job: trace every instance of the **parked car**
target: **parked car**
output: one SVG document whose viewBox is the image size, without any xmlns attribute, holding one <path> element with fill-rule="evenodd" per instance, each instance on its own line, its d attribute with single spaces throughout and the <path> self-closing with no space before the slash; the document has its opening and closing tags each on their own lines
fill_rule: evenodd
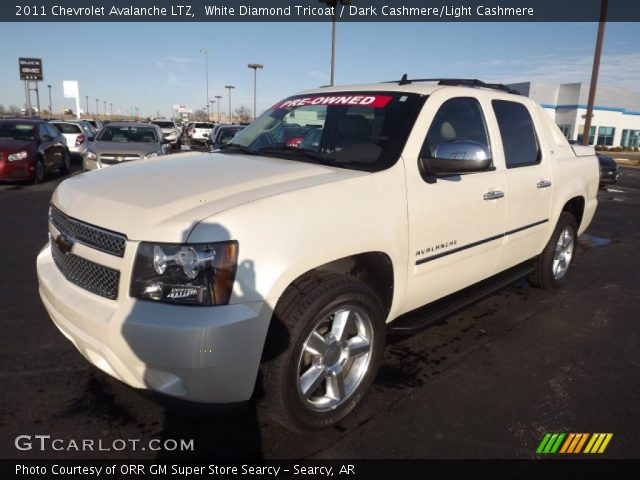
<svg viewBox="0 0 640 480">
<path fill-rule="evenodd" d="M 109 124 L 102 129 L 86 152 L 83 159 L 83 170 L 88 171 L 135 160 L 167 154 L 169 141 L 165 139 L 162 130 L 156 125 L 144 123 L 126 122 L 114 122 Z"/>
<path fill-rule="evenodd" d="M 467 80 L 412 81 L 405 76 L 397 82 L 314 89 L 279 101 L 224 146 L 213 162 L 209 153 L 178 155 L 156 162 L 138 162 L 60 183 L 52 198 L 49 228 L 51 242 L 40 251 L 37 263 L 40 296 L 54 323 L 93 365 L 131 386 L 190 401 L 214 403 L 243 402 L 259 389 L 258 401 L 275 420 L 292 429 L 316 429 L 336 424 L 354 409 L 373 382 L 383 357 L 386 331 L 413 333 L 519 278 L 526 277 L 538 288 L 555 289 L 567 284 L 579 235 L 590 225 L 597 207 L 598 163 L 592 147 L 570 146 L 543 107 L 503 86 Z M 314 135 L 313 141 L 294 141 L 302 135 Z M 562 301 L 556 294 L 546 301 Z"/>
<path fill-rule="evenodd" d="M 190 136 L 192 144 L 197 144 L 204 145 L 209 142 L 209 135 L 214 126 L 213 123 L 207 122 L 196 122 L 194 125 Z"/>
<path fill-rule="evenodd" d="M 48 172 L 59 170 L 63 173 L 68 173 L 70 166 L 70 155 L 65 138 L 57 129 L 43 120 L 29 119 L 7 119 L 0 121 L 0 180 L 29 180 L 36 184 L 42 182 Z"/>
<path fill-rule="evenodd" d="M 615 160 L 611 157 L 598 153 L 597 156 L 599 164 L 600 174 L 600 180 L 599 185 L 601 189 L 608 185 L 617 183 L 619 175 L 618 166 Z"/>
<path fill-rule="evenodd" d="M 236 125 L 220 125 L 215 127 L 211 130 L 209 139 L 210 143 L 212 149 L 219 149 L 223 145 L 227 143 L 233 139 L 237 133 L 243 130 L 246 126 Z"/>
<path fill-rule="evenodd" d="M 180 149 L 181 142 L 180 141 L 180 130 L 172 120 L 166 119 L 155 119 L 149 123 L 156 125 L 161 128 L 165 139 L 167 139 L 173 149 Z"/>
<path fill-rule="evenodd" d="M 82 159 L 89 145 L 95 139 L 94 134 L 89 123 L 83 120 L 75 121 L 59 121 L 58 120 L 48 122 L 52 125 L 65 137 L 71 156 Z"/>
<path fill-rule="evenodd" d="M 104 126 L 103 122 L 97 119 L 85 119 L 92 127 L 94 131 L 97 135 L 100 131 Z"/>
</svg>

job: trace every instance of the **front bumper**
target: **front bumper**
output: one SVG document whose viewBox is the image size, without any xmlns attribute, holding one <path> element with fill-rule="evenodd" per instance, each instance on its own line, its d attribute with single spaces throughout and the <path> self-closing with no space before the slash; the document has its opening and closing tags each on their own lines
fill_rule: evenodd
<svg viewBox="0 0 640 480">
<path fill-rule="evenodd" d="M 272 310 L 265 301 L 213 307 L 180 306 L 137 300 L 127 296 L 129 275 L 122 275 L 119 296 L 116 302 L 91 293 L 67 281 L 54 264 L 49 244 L 38 254 L 37 267 L 40 296 L 47 311 L 55 324 L 89 362 L 115 378 L 135 388 L 147 389 L 185 400 L 208 403 L 226 403 L 243 401 L 251 398 Z"/>
<path fill-rule="evenodd" d="M 616 170 L 600 170 L 600 185 L 611 184 L 617 183 L 619 175 L 619 172 Z"/>
</svg>

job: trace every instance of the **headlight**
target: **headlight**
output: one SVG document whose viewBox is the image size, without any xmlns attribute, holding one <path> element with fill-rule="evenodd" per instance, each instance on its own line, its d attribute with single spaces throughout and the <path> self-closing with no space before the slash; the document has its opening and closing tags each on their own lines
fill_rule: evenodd
<svg viewBox="0 0 640 480">
<path fill-rule="evenodd" d="M 84 158 L 88 160 L 96 161 L 97 159 L 97 155 L 93 152 L 89 150 L 87 150 L 84 154 Z"/>
<path fill-rule="evenodd" d="M 156 157 L 159 155 L 155 152 L 150 152 L 152 153 L 148 153 L 144 158 L 151 158 Z"/>
<path fill-rule="evenodd" d="M 138 249 L 133 271 L 130 295 L 137 298 L 172 303 L 196 305 L 223 305 L 228 303 L 234 283 L 237 263 L 238 244 L 235 240 L 209 244 L 171 244 L 142 242 Z"/>
<path fill-rule="evenodd" d="M 28 155 L 26 151 L 21 151 L 15 153 L 8 156 L 8 161 L 17 161 L 26 159 Z"/>
</svg>

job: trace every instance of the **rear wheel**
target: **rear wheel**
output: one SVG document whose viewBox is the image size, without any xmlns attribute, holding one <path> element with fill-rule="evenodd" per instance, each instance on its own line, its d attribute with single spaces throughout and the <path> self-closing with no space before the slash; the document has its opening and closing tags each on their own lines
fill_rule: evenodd
<svg viewBox="0 0 640 480">
<path fill-rule="evenodd" d="M 534 286 L 545 289 L 552 289 L 559 288 L 566 280 L 570 268 L 574 260 L 577 241 L 577 223 L 574 216 L 567 212 L 562 212 L 555 229 L 547 245 L 537 261 L 536 270 L 529 280 Z"/>
<path fill-rule="evenodd" d="M 384 310 L 376 294 L 365 284 L 353 278 L 328 272 L 313 272 L 289 287 L 278 304 L 272 321 L 281 323 L 286 334 L 274 339 L 271 327 L 265 354 L 269 357 L 269 352 L 278 352 L 275 356 L 263 363 L 263 387 L 265 394 L 262 404 L 276 421 L 291 429 L 300 430 L 319 428 L 335 424 L 355 408 L 373 381 L 381 360 L 384 346 Z"/>
</svg>

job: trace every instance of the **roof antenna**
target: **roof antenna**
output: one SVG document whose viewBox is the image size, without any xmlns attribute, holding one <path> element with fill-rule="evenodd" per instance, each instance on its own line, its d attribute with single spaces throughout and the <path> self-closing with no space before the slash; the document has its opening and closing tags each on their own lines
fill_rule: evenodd
<svg viewBox="0 0 640 480">
<path fill-rule="evenodd" d="M 406 72 L 404 75 L 403 73 L 401 80 L 399 81 L 399 85 L 403 85 L 411 83 L 408 79 L 407 76 Z"/>
</svg>

